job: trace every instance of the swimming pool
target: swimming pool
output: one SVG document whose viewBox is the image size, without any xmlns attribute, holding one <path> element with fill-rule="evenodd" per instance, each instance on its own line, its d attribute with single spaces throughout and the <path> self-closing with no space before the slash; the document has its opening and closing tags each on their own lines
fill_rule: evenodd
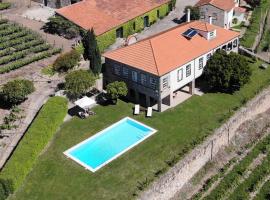
<svg viewBox="0 0 270 200">
<path fill-rule="evenodd" d="M 66 156 L 72 159 L 90 171 L 94 172 L 118 157 L 124 153 L 152 135 L 156 132 L 156 130 L 128 117 L 126 117 L 118 122 L 78 144 L 64 152 Z"/>
</svg>

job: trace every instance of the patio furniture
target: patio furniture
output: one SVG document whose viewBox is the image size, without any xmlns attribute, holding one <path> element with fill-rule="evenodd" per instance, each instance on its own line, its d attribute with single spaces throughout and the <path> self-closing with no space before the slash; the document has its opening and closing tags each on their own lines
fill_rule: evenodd
<svg viewBox="0 0 270 200">
<path fill-rule="evenodd" d="M 139 115 L 140 113 L 140 105 L 138 104 L 136 104 L 134 110 L 134 115 Z"/>
<path fill-rule="evenodd" d="M 83 110 L 83 112 L 79 112 L 78 115 L 82 118 L 84 119 L 85 118 L 89 117 L 89 115 L 94 115 L 95 113 L 91 111 L 90 112 L 90 107 L 96 104 L 96 101 L 86 96 L 80 99 L 75 102 L 75 105 L 79 107 Z"/>
<path fill-rule="evenodd" d="M 148 107 L 147 110 L 147 115 L 146 116 L 148 117 L 152 117 L 153 109 L 152 107 Z"/>
</svg>

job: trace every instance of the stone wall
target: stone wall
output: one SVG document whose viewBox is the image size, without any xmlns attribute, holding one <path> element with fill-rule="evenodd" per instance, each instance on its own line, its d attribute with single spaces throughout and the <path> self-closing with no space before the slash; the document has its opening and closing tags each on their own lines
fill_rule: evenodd
<svg viewBox="0 0 270 200">
<path fill-rule="evenodd" d="M 252 100 L 248 102 L 246 106 L 241 109 L 230 118 L 227 122 L 214 132 L 214 134 L 207 139 L 204 143 L 200 145 L 191 152 L 183 159 L 179 162 L 165 174 L 151 185 L 149 189 L 141 194 L 138 199 L 147 200 L 151 199 L 159 200 L 163 200 L 173 198 L 179 189 L 188 181 L 210 160 L 217 154 L 220 149 L 228 145 L 230 141 L 234 136 L 239 134 L 237 130 L 241 124 L 248 120 L 252 120 L 257 115 L 264 112 L 268 110 L 270 106 L 270 87 L 266 89 Z"/>
</svg>

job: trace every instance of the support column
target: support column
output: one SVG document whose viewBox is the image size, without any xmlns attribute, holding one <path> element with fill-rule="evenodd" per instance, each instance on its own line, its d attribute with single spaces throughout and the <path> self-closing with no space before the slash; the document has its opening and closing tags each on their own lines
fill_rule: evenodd
<svg viewBox="0 0 270 200">
<path fill-rule="evenodd" d="M 136 103 L 139 103 L 139 94 L 137 90 L 135 90 L 135 99 Z"/>
<path fill-rule="evenodd" d="M 146 106 L 149 107 L 150 107 L 150 96 L 146 95 Z"/>
<path fill-rule="evenodd" d="M 193 81 L 189 83 L 189 93 L 192 95 L 194 95 L 195 91 L 195 80 L 193 80 Z"/>
<path fill-rule="evenodd" d="M 173 102 L 174 100 L 173 96 L 173 92 L 170 92 L 170 106 L 173 106 Z"/>
<path fill-rule="evenodd" d="M 158 112 L 162 112 L 162 100 L 160 95 L 157 103 L 158 105 Z"/>
</svg>

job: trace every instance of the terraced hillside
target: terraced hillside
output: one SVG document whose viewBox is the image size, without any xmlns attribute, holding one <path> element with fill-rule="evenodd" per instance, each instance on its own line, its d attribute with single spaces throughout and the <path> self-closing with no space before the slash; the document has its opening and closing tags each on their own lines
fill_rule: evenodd
<svg viewBox="0 0 270 200">
<path fill-rule="evenodd" d="M 266 196 L 270 194 L 269 186 L 270 172 L 270 135 L 268 135 L 256 144 L 251 144 L 250 151 L 245 155 L 239 158 L 236 158 L 230 161 L 223 169 L 223 171 L 216 175 L 204 186 L 204 190 L 202 190 L 191 199 L 196 200 L 214 200 L 218 199 L 223 200 L 258 199 L 259 200 L 263 199 L 267 199 Z"/>
<path fill-rule="evenodd" d="M 34 32 L 17 24 L 10 22 L 5 19 L 1 19 L 0 22 L 0 74 L 6 73 L 12 70 L 14 70 L 34 62 L 44 59 L 61 52 L 61 48 L 54 48 L 41 38 L 41 36 Z"/>
</svg>

